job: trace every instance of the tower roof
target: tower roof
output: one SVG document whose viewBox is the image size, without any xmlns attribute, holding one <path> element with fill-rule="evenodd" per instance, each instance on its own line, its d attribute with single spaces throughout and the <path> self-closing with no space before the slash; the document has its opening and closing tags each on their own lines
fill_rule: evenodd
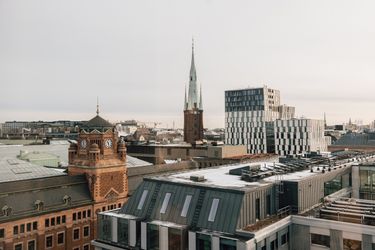
<svg viewBox="0 0 375 250">
<path fill-rule="evenodd" d="M 194 54 L 194 41 L 193 39 L 192 46 L 192 54 L 190 71 L 189 80 L 188 96 L 184 106 L 185 110 L 190 110 L 195 108 L 200 110 L 202 106 L 201 103 L 202 98 L 198 92 L 197 77 L 195 65 Z"/>
<path fill-rule="evenodd" d="M 96 115 L 96 116 L 84 124 L 83 127 L 85 130 L 90 129 L 88 130 L 93 130 L 95 129 L 101 131 L 113 128 L 115 126 L 109 122 L 105 120 L 105 119 L 98 115 Z"/>
</svg>

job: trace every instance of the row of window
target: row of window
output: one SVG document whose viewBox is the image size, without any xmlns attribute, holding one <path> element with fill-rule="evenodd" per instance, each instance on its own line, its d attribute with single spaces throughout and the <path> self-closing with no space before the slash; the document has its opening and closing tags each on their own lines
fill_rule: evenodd
<svg viewBox="0 0 375 250">
<path fill-rule="evenodd" d="M 121 203 L 116 204 L 118 205 L 114 204 L 108 205 L 107 207 L 103 206 L 102 209 L 102 211 L 111 210 L 118 208 L 121 208 Z"/>
<path fill-rule="evenodd" d="M 45 247 L 48 248 L 52 248 L 53 246 L 54 239 L 54 235 L 47 235 L 45 238 Z M 57 233 L 57 245 L 61 245 L 65 244 L 65 232 L 61 232 Z M 80 238 L 80 228 L 74 228 L 73 231 L 73 240 L 79 240 Z M 90 236 L 90 227 L 88 226 L 84 226 L 83 229 L 83 237 L 86 238 Z"/>
<path fill-rule="evenodd" d="M 24 249 L 31 250 L 35 250 L 36 248 L 36 242 L 35 240 L 31 240 L 27 242 L 27 248 Z M 23 243 L 18 243 L 14 245 L 14 250 L 23 250 Z"/>
<path fill-rule="evenodd" d="M 45 226 L 46 228 L 52 226 L 63 224 L 67 223 L 66 222 L 66 215 L 61 215 L 63 216 L 52 217 L 54 218 L 49 218 L 45 219 Z"/>
<path fill-rule="evenodd" d="M 13 234 L 15 235 L 22 234 L 26 232 L 30 232 L 36 230 L 38 225 L 36 221 L 28 223 L 24 224 L 16 225 L 13 227 Z M 3 238 L 4 236 L 4 231 L 3 233 Z M 0 237 L 1 239 L 1 234 Z"/>
<path fill-rule="evenodd" d="M 311 237 L 311 244 L 313 244 L 323 246 L 330 248 L 330 237 L 329 235 L 325 235 L 315 234 L 312 233 L 310 239 Z M 357 240 L 349 239 L 343 239 L 343 245 L 344 249 L 362 249 L 362 242 Z"/>
<path fill-rule="evenodd" d="M 73 213 L 73 221 L 75 221 L 83 219 L 90 218 L 91 216 L 91 209 L 89 209 L 87 210 L 81 211 Z"/>
</svg>

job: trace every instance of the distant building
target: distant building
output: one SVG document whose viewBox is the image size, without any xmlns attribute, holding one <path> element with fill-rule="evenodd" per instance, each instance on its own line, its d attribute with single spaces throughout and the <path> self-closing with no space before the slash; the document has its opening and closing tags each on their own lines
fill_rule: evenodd
<svg viewBox="0 0 375 250">
<path fill-rule="evenodd" d="M 299 155 L 307 153 L 314 151 L 327 151 L 327 140 L 324 134 L 324 120 L 303 119 L 299 119 L 279 120 L 279 119 L 275 121 L 275 153 L 279 155 Z"/>
<path fill-rule="evenodd" d="M 165 164 L 167 160 L 176 160 L 181 161 L 190 160 L 196 158 L 212 160 L 213 158 L 218 159 L 222 159 L 235 156 L 241 156 L 246 155 L 246 148 L 241 145 L 222 145 L 218 146 L 204 145 L 197 145 L 193 146 L 189 144 L 152 144 L 148 145 L 127 145 L 127 153 L 132 156 L 152 163 L 157 165 L 160 164 Z M 224 162 L 219 163 L 216 161 L 215 165 L 220 165 Z"/>
<path fill-rule="evenodd" d="M 197 77 L 194 59 L 194 46 L 193 44 L 192 51 L 191 67 L 190 70 L 189 81 L 188 96 L 186 93 L 186 88 L 185 90 L 184 113 L 184 141 L 188 143 L 192 143 L 203 140 L 203 112 L 202 93 L 202 89 L 200 86 L 200 90 L 198 93 Z"/>
<path fill-rule="evenodd" d="M 290 119 L 294 117 L 295 109 L 294 107 L 286 106 L 280 104 L 280 94 L 279 90 L 271 89 L 266 86 L 259 88 L 253 88 L 225 91 L 225 140 L 226 144 L 237 145 L 246 145 L 247 147 L 248 153 L 254 154 L 263 153 L 275 153 L 274 122 L 277 119 Z"/>
</svg>

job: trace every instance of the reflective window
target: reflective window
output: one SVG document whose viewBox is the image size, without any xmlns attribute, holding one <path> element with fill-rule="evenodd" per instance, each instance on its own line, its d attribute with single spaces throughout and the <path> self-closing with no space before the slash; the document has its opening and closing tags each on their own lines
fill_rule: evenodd
<svg viewBox="0 0 375 250">
<path fill-rule="evenodd" d="M 330 247 L 330 236 L 317 234 L 311 234 L 311 244 L 314 244 L 323 246 Z"/>
<path fill-rule="evenodd" d="M 166 193 L 163 201 L 161 209 L 160 208 L 160 213 L 164 214 L 165 213 L 168 206 L 169 201 L 171 196 L 171 193 Z"/>
<path fill-rule="evenodd" d="M 219 202 L 219 199 L 215 198 L 216 199 L 213 199 L 209 215 L 208 220 L 208 221 L 213 222 L 214 222 L 216 215 L 217 210 Z"/>
<path fill-rule="evenodd" d="M 142 209 L 146 198 L 148 193 L 148 190 L 144 190 L 141 197 L 140 201 L 139 201 L 137 209 L 140 210 Z"/>
<path fill-rule="evenodd" d="M 128 221 L 127 219 L 119 218 L 118 219 L 118 242 L 122 245 L 128 245 L 128 229 L 129 231 Z"/>
<path fill-rule="evenodd" d="M 186 217 L 187 215 L 187 214 L 190 204 L 192 197 L 192 195 L 187 195 L 184 202 L 183 208 L 181 214 L 182 217 Z"/>
<path fill-rule="evenodd" d="M 158 250 L 159 248 L 159 226 L 150 224 L 148 224 L 147 227 L 147 248 L 151 250 Z"/>
</svg>

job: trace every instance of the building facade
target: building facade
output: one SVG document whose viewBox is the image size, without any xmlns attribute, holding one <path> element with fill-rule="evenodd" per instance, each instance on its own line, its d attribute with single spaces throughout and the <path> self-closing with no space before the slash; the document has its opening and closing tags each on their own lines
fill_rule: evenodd
<svg viewBox="0 0 375 250">
<path fill-rule="evenodd" d="M 127 199 L 128 193 L 128 185 L 126 161 L 126 151 L 125 144 L 118 139 L 114 126 L 98 115 L 80 127 L 78 143 L 72 143 L 69 148 L 69 159 L 68 174 L 62 173 L 52 169 L 34 165 L 28 162 L 15 159 L 0 161 L 0 209 L 0 250 L 64 249 L 81 250 L 93 249 L 90 243 L 97 235 L 97 213 L 121 207 Z"/>
<path fill-rule="evenodd" d="M 327 151 L 327 140 L 324 134 L 324 120 L 302 119 L 293 119 L 283 120 L 279 119 L 274 122 L 275 138 L 275 153 L 279 155 L 299 155 L 314 151 Z"/>
<path fill-rule="evenodd" d="M 186 93 L 186 88 L 185 90 L 184 113 L 184 141 L 188 143 L 192 143 L 203 140 L 203 114 L 202 91 L 202 87 L 198 92 L 197 77 L 194 58 L 194 46 L 193 44 L 192 51 L 191 67 L 190 70 L 189 81 L 188 96 Z"/>
<path fill-rule="evenodd" d="M 280 94 L 279 90 L 272 89 L 266 86 L 259 88 L 254 88 L 225 91 L 225 140 L 226 144 L 239 145 L 246 145 L 247 147 L 248 153 L 254 154 L 261 153 L 275 153 L 274 142 L 274 121 L 277 119 L 290 119 L 294 117 L 295 109 L 296 108 L 280 104 Z"/>
</svg>

